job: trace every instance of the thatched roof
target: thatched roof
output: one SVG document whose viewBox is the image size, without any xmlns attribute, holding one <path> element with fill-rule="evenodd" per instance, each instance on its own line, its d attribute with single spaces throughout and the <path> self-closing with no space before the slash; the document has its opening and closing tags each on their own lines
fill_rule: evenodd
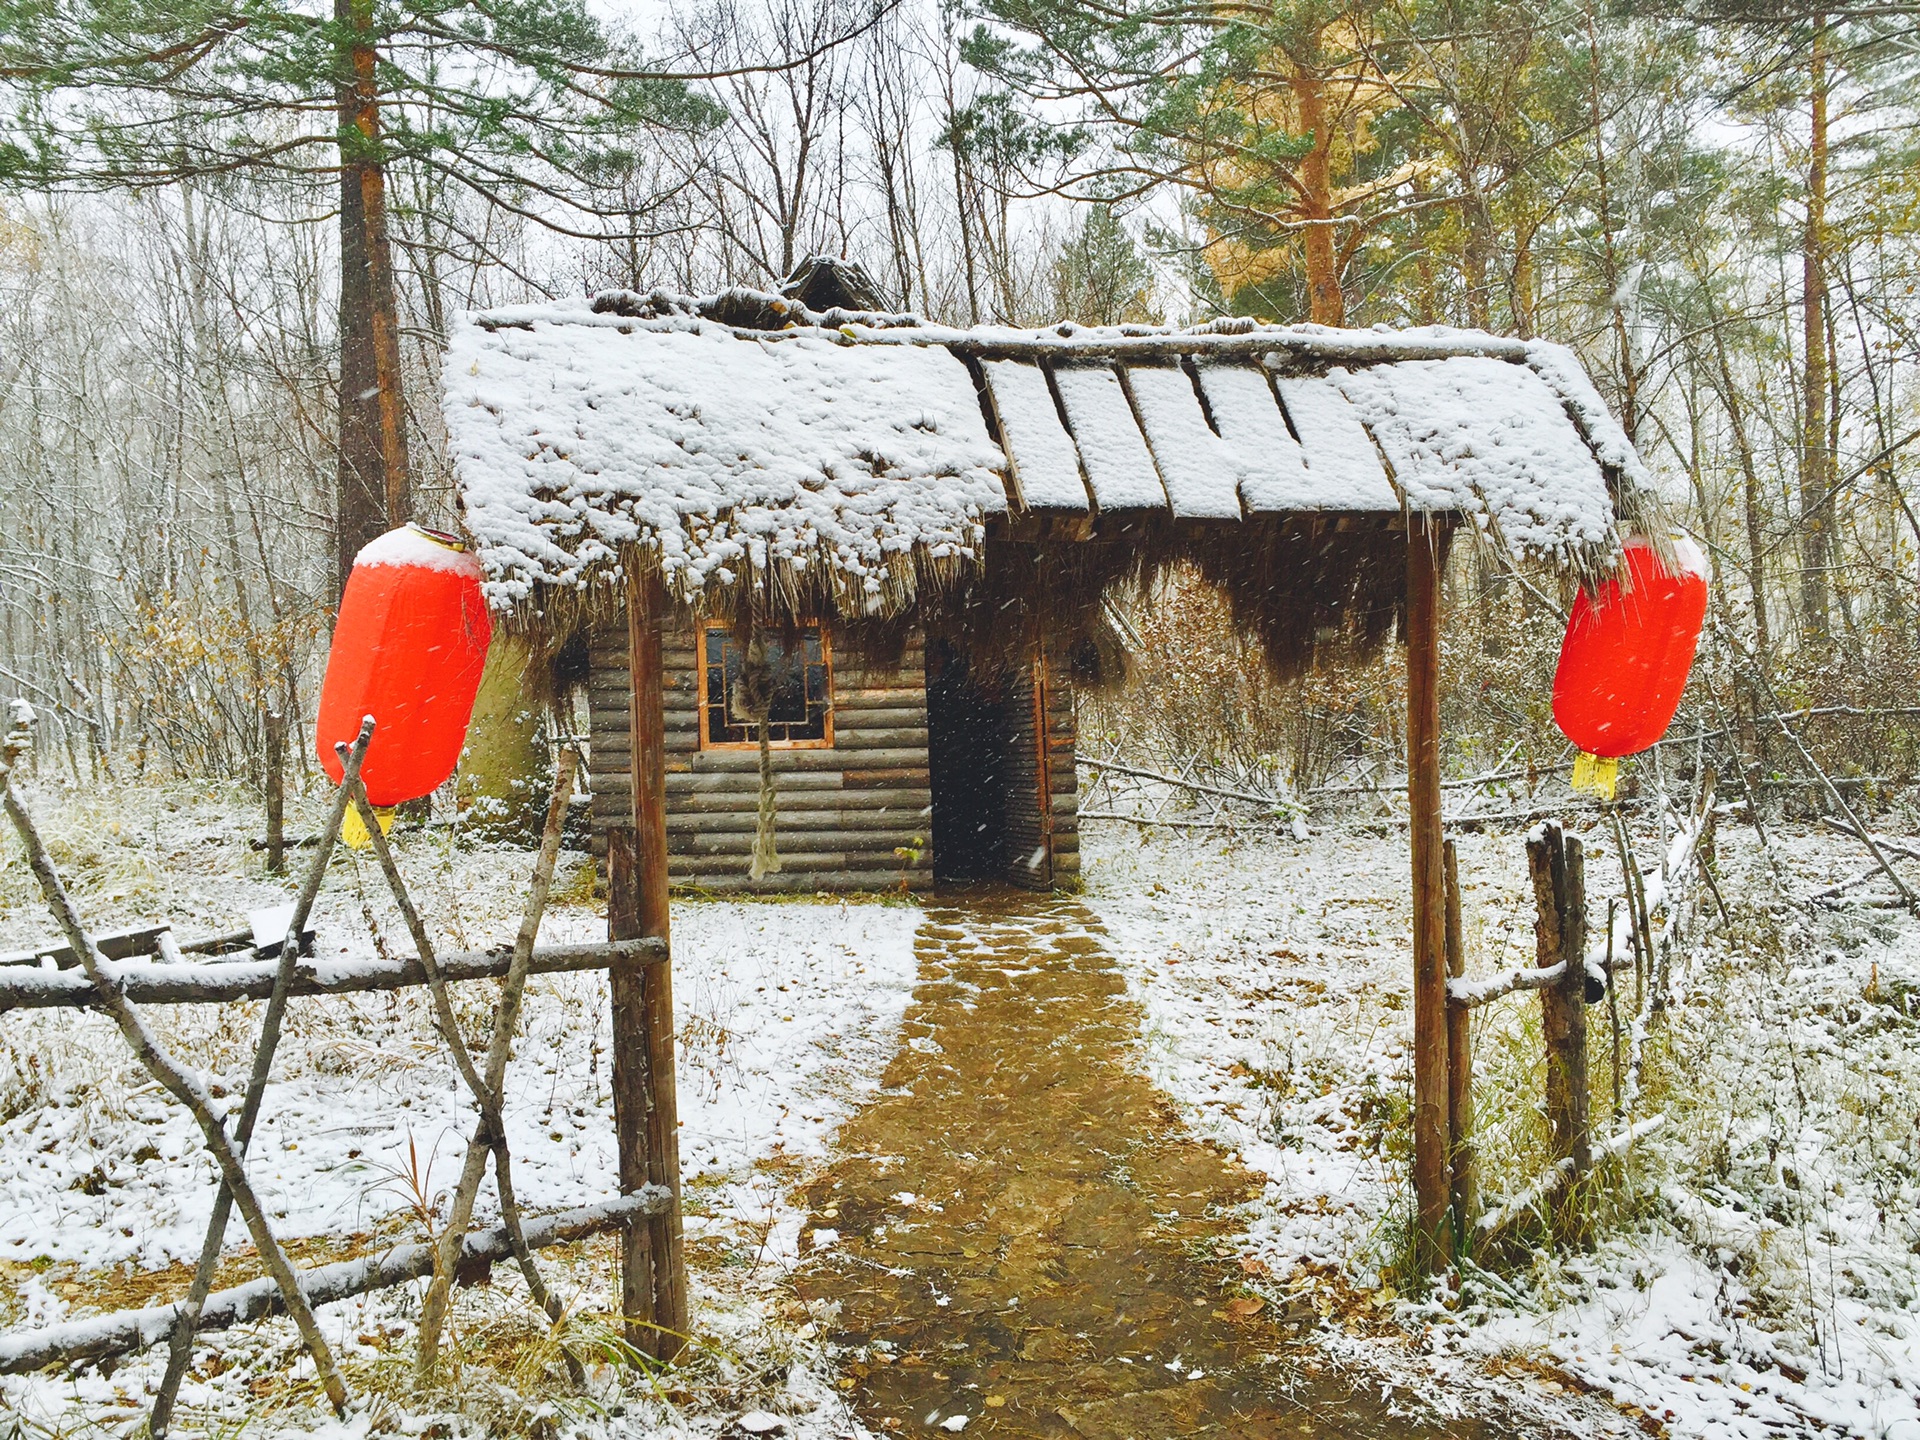
<svg viewBox="0 0 1920 1440">
<path fill-rule="evenodd" d="M 1618 513 L 1630 512 L 1652 493 L 1640 463 L 1570 351 L 1558 346 L 1444 329 L 1386 332 L 1220 322 L 1201 328 L 943 328 L 906 315 L 810 310 L 795 300 L 735 290 L 705 299 L 614 292 L 586 306 L 528 307 L 471 315 L 454 336 L 444 370 L 444 406 L 462 504 L 497 607 L 547 606 L 619 576 L 622 565 L 658 564 L 679 601 L 717 613 L 789 613 L 826 602 L 844 617 L 888 617 L 974 577 L 989 521 L 1025 538 L 1205 533 L 1217 547 L 1243 526 L 1250 542 L 1293 516 L 1354 516 L 1369 537 L 1407 513 L 1459 515 L 1498 545 L 1587 574 L 1612 566 Z"/>
</svg>

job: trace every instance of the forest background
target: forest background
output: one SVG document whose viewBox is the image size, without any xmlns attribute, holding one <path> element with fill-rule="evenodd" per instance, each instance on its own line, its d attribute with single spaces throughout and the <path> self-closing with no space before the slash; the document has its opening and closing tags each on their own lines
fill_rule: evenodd
<svg viewBox="0 0 1920 1440">
<path fill-rule="evenodd" d="M 1793 713 L 1829 775 L 1868 794 L 1909 778 L 1920 624 L 1916 266 L 1920 259 L 1920 9 L 1903 5 L 1489 3 L 1485 0 L 1072 1 L 1068 0 L 711 0 L 639 18 L 562 4 L 339 0 L 330 12 L 279 0 L 4 0 L 0 13 L 0 690 L 31 700 L 51 726 L 45 755 L 77 781 L 132 770 L 261 779 L 269 708 L 308 724 L 343 560 L 398 519 L 455 520 L 435 368 L 461 310 L 618 288 L 769 288 L 815 252 L 859 260 L 892 304 L 952 323 L 1190 322 L 1227 314 L 1350 325 L 1465 325 L 1575 344 L 1715 568 L 1692 730 L 1740 737 L 1746 781 L 1790 802 L 1819 800 L 1826 782 L 1793 767 L 1769 716 Z M 1130 749 L 1207 757 L 1302 792 L 1355 765 L 1399 768 L 1395 663 L 1277 693 L 1234 646 L 1209 595 L 1175 580 L 1137 610 L 1140 675 L 1157 702 L 1112 705 L 1099 721 Z M 1463 546 L 1451 574 L 1448 735 L 1453 764 L 1549 766 L 1565 759 L 1545 709 L 1565 594 Z"/>
</svg>

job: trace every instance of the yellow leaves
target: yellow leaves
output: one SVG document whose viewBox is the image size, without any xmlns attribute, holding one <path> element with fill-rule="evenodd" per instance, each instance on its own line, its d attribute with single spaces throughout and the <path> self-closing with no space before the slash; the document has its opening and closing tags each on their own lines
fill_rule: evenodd
<svg viewBox="0 0 1920 1440">
<path fill-rule="evenodd" d="M 1262 284 L 1295 270 L 1299 263 L 1294 245 L 1286 239 L 1256 247 L 1234 236 L 1216 236 L 1203 247 L 1204 258 L 1221 288 L 1228 296 Z"/>
<path fill-rule="evenodd" d="M 163 698 L 166 692 L 197 684 L 202 688 L 252 685 L 257 674 L 281 672 L 294 655 L 306 653 L 321 627 L 317 616 L 300 615 L 262 625 L 252 623 L 236 604 L 222 600 L 165 593 L 138 604 L 131 626 L 100 629 L 95 635 L 104 649 L 119 662 L 134 669 L 154 699 Z"/>
<path fill-rule="evenodd" d="M 1335 209 L 1347 209 L 1376 196 L 1386 194 L 1416 179 L 1433 180 L 1445 174 L 1446 166 L 1438 155 L 1408 160 L 1387 173 L 1373 178 L 1363 184 L 1337 188 L 1332 192 Z"/>
<path fill-rule="evenodd" d="M 42 249 L 40 232 L 31 222 L 18 219 L 0 212 L 0 259 L 10 268 L 17 266 L 21 270 L 34 271 L 39 269 Z"/>
</svg>

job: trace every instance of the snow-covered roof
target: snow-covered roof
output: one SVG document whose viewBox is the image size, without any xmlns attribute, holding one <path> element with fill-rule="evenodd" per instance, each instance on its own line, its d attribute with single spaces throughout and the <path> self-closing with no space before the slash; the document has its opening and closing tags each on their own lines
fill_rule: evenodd
<svg viewBox="0 0 1920 1440">
<path fill-rule="evenodd" d="M 506 609 L 542 585 L 576 586 L 617 573 L 623 552 L 653 548 L 674 594 L 691 601 L 746 581 L 825 568 L 839 603 L 867 611 L 897 608 L 927 569 L 963 567 L 979 557 L 989 516 L 1050 516 L 1223 522 L 1280 512 L 1456 512 L 1512 550 L 1591 570 L 1612 563 L 1616 495 L 1649 487 L 1640 462 L 1570 350 L 1449 329 L 1357 331 L 1226 322 L 1184 331 L 1154 327 L 944 328 L 904 315 L 814 311 L 774 296 L 737 291 L 701 300 L 617 292 L 587 305 L 522 307 L 472 315 L 455 332 L 444 367 L 444 411 L 464 511 L 495 604 Z"/>
</svg>

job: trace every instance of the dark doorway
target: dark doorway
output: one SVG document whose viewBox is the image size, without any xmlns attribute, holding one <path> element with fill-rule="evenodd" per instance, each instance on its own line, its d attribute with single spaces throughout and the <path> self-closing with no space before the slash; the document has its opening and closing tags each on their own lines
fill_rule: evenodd
<svg viewBox="0 0 1920 1440">
<path fill-rule="evenodd" d="M 977 681 L 964 653 L 945 640 L 934 639 L 927 647 L 927 707 L 934 874 L 941 881 L 999 879 L 1006 865 L 1006 759 L 1008 747 L 1008 718 L 998 685 Z"/>
</svg>

